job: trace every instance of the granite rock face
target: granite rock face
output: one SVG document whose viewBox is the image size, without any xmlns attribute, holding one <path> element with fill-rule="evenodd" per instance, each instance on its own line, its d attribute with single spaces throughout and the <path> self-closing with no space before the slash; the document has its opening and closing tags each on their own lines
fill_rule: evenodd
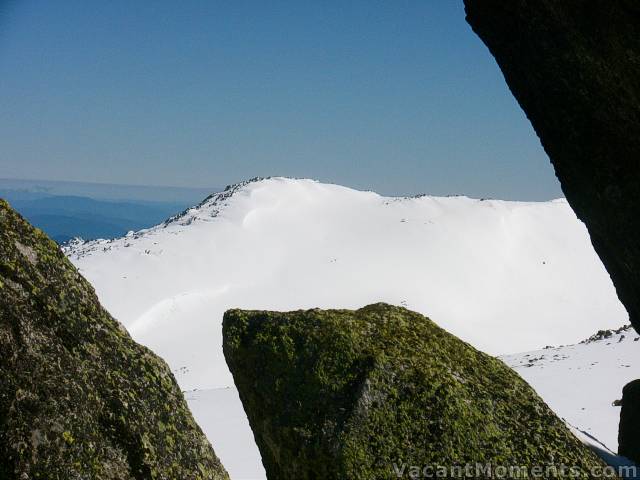
<svg viewBox="0 0 640 480">
<path fill-rule="evenodd" d="M 464 0 L 468 22 L 495 57 L 513 94 L 531 122 L 554 166 L 566 198 L 578 216 L 587 226 L 593 245 L 611 276 L 621 301 L 625 306 L 636 331 L 640 329 L 640 36 L 640 2 L 631 0 Z"/>
<path fill-rule="evenodd" d="M 359 310 L 313 310 L 288 313 L 234 310 L 225 313 L 223 325 L 223 348 L 250 422 L 269 479 L 383 479 L 409 477 L 411 467 L 489 464 L 493 466 L 539 466 L 560 465 L 575 466 L 582 478 L 589 478 L 592 467 L 603 467 L 602 461 L 578 440 L 519 376 L 500 361 L 478 351 L 440 328 L 427 318 L 402 308 L 376 303 Z"/>
<path fill-rule="evenodd" d="M 56 244 L 30 225 L 0 199 L 0 395 L 0 478 L 7 479 L 227 479 L 227 475 L 206 438 L 194 421 L 181 392 L 167 365 L 149 350 L 135 343 L 121 325 L 101 307 L 93 289 L 62 254 Z"/>
<path fill-rule="evenodd" d="M 619 448 L 618 453 L 640 464 L 640 380 L 634 380 L 625 386 L 623 390 L 623 394 L 619 428 Z"/>
</svg>

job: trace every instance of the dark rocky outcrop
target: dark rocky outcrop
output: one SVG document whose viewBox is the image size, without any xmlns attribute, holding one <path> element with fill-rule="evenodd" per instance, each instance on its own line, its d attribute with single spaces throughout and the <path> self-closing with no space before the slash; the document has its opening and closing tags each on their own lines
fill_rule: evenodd
<svg viewBox="0 0 640 480">
<path fill-rule="evenodd" d="M 100 305 L 92 288 L 62 254 L 56 244 L 14 212 L 5 201 L 0 201 L 0 478 L 5 479 L 224 479 L 228 477 L 207 440 L 191 416 L 184 399 L 167 365 L 149 350 L 135 343 L 121 326 Z"/>
<path fill-rule="evenodd" d="M 356 311 L 340 310 L 312 310 L 287 313 L 233 310 L 226 312 L 223 325 L 224 353 L 232 372 L 270 479 L 378 479 L 399 478 L 393 463 L 406 479 L 412 472 L 408 466 L 490 464 L 494 467 L 559 465 L 576 466 L 583 477 L 589 477 L 590 467 L 603 467 L 600 460 L 570 433 L 567 428 L 519 376 L 500 361 L 478 351 L 440 328 L 427 318 L 402 308 L 377 303 Z"/>
<path fill-rule="evenodd" d="M 625 386 L 623 390 L 622 406 L 620 418 L 619 431 L 619 448 L 618 453 L 632 460 L 637 463 L 640 463 L 640 380 L 634 380 Z"/>
<path fill-rule="evenodd" d="M 554 166 L 567 200 L 588 229 L 594 246 L 611 276 L 621 301 L 625 305 L 636 330 L 640 329 L 640 1 L 629 0 L 465 0 L 467 20 L 495 57 L 511 90 L 530 120 Z"/>
</svg>

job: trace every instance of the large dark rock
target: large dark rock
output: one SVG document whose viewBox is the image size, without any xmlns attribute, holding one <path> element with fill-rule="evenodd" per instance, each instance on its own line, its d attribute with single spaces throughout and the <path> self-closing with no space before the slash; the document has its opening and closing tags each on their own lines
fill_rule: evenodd
<svg viewBox="0 0 640 480">
<path fill-rule="evenodd" d="M 625 386 L 623 390 L 622 406 L 620 418 L 619 431 L 619 446 L 618 453 L 640 464 L 640 380 L 634 380 Z"/>
<path fill-rule="evenodd" d="M 620 299 L 625 306 L 636 331 L 640 328 L 640 3 L 636 0 L 465 0 L 467 20 L 495 57 L 512 92 L 530 120 L 554 166 L 567 200 L 588 229 L 593 245 L 611 276 Z"/>
<path fill-rule="evenodd" d="M 0 479 L 62 479 L 66 480 L 95 479 L 224 479 L 228 477 L 207 440 L 195 422 L 167 365 L 149 350 L 135 343 L 120 324 L 101 307 L 92 288 L 68 261 L 54 242 L 32 227 L 0 199 Z"/>
<path fill-rule="evenodd" d="M 377 479 L 408 478 L 417 472 L 410 467 L 439 466 L 489 464 L 494 467 L 567 465 L 575 466 L 583 477 L 589 477 L 591 467 L 603 467 L 602 462 L 579 441 L 520 377 L 500 361 L 478 351 L 440 328 L 423 316 L 402 308 L 377 303 L 356 311 L 340 310 L 312 310 L 287 313 L 233 310 L 226 312 L 223 324 L 224 351 L 253 431 L 269 479 Z"/>
</svg>

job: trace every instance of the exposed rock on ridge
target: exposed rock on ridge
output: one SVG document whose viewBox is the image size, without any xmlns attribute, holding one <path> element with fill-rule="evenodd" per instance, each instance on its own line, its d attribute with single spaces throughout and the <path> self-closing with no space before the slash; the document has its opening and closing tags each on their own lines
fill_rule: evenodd
<svg viewBox="0 0 640 480">
<path fill-rule="evenodd" d="M 228 479 L 227 475 L 207 440 L 195 422 L 167 365 L 149 350 L 135 343 L 121 325 L 101 307 L 92 288 L 64 256 L 55 243 L 30 225 L 0 199 L 0 396 L 0 479 L 35 479 Z"/>
<path fill-rule="evenodd" d="M 223 325 L 224 351 L 260 450 L 268 479 L 379 479 L 398 478 L 393 464 L 408 477 L 408 466 L 486 464 L 497 466 L 569 465 L 578 467 L 583 478 L 590 476 L 591 467 L 603 467 L 602 462 L 570 433 L 566 427 L 520 377 L 500 361 L 478 351 L 440 328 L 423 316 L 402 308 L 377 303 L 356 311 L 340 310 L 312 310 L 287 313 L 233 310 L 226 312 Z"/>
<path fill-rule="evenodd" d="M 640 178 L 640 3 L 635 0 L 465 0 L 467 20 L 495 57 L 513 94 L 529 118 L 553 164 L 567 199 L 580 219 L 587 225 L 594 247 L 611 276 L 620 299 L 627 309 L 635 329 L 640 330 Z"/>
</svg>

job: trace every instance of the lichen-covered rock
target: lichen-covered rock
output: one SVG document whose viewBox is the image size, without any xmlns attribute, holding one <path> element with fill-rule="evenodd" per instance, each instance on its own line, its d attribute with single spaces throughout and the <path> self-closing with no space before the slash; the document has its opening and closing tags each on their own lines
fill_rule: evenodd
<svg viewBox="0 0 640 480">
<path fill-rule="evenodd" d="M 210 445 L 190 414 L 182 394 L 166 364 L 149 350 L 135 343 L 119 323 L 101 307 L 93 290 L 60 251 L 56 244 L 38 230 L 32 227 L 4 202 L 0 201 L 0 478 L 77 480 L 94 479 L 224 479 L 228 477 Z"/>
<path fill-rule="evenodd" d="M 640 380 L 634 380 L 626 385 L 623 390 L 623 397 L 621 403 L 621 409 L 619 429 L 619 444 L 618 453 L 640 464 Z"/>
<path fill-rule="evenodd" d="M 357 310 L 313 310 L 288 313 L 234 310 L 226 312 L 223 325 L 224 351 L 270 479 L 381 479 L 398 478 L 398 472 L 404 467 L 404 477 L 409 478 L 409 467 L 462 466 L 480 464 L 494 467 L 563 465 L 576 468 L 577 477 L 590 477 L 591 467 L 602 468 L 602 462 L 569 432 L 567 428 L 520 377 L 500 361 L 480 352 L 448 333 L 420 314 L 384 304 L 376 304 Z"/>
<path fill-rule="evenodd" d="M 608 271 L 636 330 L 640 330 L 640 41 L 640 1 L 629 0 L 465 0 L 467 21 L 493 54 L 512 92 L 531 122 L 554 166 L 566 198 L 578 216 L 587 226 L 593 245 Z"/>
</svg>

